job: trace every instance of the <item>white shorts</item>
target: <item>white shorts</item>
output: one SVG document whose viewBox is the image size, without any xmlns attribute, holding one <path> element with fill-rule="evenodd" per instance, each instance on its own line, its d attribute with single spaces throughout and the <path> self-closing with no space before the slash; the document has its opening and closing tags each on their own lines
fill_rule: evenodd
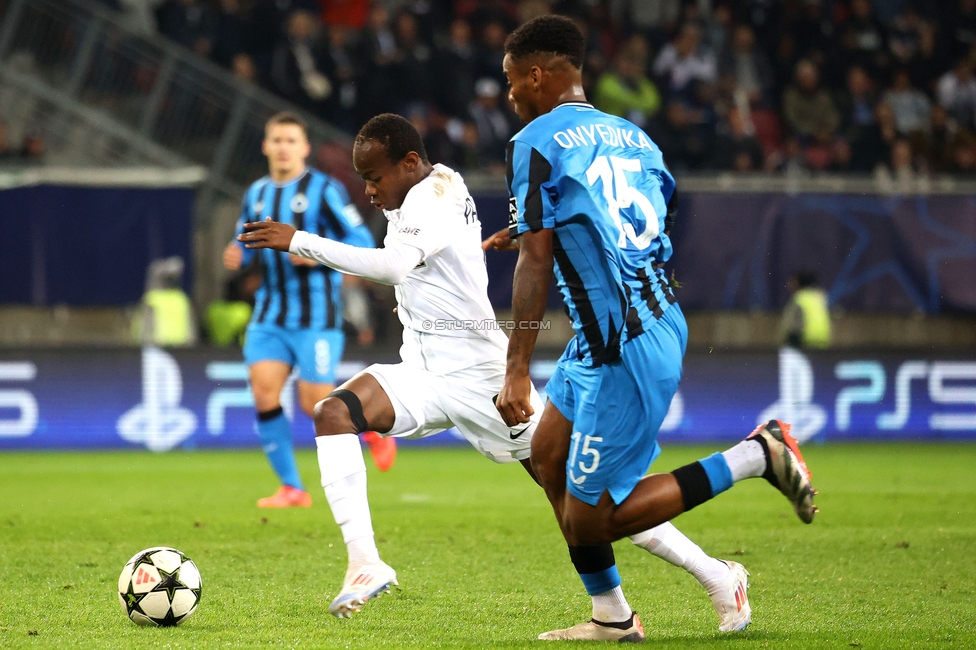
<svg viewBox="0 0 976 650">
<path fill-rule="evenodd" d="M 468 442 L 483 455 L 499 463 L 529 459 L 531 440 L 543 410 L 544 405 L 535 387 L 531 388 L 531 403 L 535 411 L 530 423 L 508 427 L 492 403 L 504 384 L 505 362 L 485 363 L 445 375 L 437 375 L 411 364 L 373 364 L 363 371 L 375 377 L 391 401 L 395 411 L 395 422 L 392 430 L 379 434 L 385 437 L 424 438 L 455 426 Z"/>
</svg>

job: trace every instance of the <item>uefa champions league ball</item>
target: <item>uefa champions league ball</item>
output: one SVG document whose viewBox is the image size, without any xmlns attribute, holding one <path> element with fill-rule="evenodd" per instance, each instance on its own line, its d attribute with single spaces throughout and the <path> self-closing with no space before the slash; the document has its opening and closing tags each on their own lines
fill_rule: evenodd
<svg viewBox="0 0 976 650">
<path fill-rule="evenodd" d="M 197 607 L 202 593 L 202 580 L 197 566 L 179 550 L 168 547 L 154 547 L 139 552 L 128 561 L 123 569 L 118 582 L 119 599 L 123 610 L 132 621 L 141 626 L 177 626 L 193 614 Z"/>
</svg>

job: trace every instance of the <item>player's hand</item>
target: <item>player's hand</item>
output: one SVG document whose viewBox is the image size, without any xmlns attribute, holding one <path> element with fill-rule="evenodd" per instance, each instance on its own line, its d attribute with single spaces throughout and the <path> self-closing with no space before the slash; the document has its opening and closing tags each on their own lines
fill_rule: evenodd
<svg viewBox="0 0 976 650">
<path fill-rule="evenodd" d="M 528 423 L 534 411 L 530 401 L 531 391 L 531 381 L 528 375 L 514 378 L 507 375 L 503 386 L 495 400 L 495 406 L 505 423 L 510 427 L 522 423 Z"/>
<path fill-rule="evenodd" d="M 246 248 L 260 249 L 268 248 L 285 252 L 289 251 L 291 241 L 297 229 L 289 225 L 274 221 L 268 216 L 264 222 L 250 222 L 244 224 L 245 232 L 239 235 L 237 239 L 244 244 Z"/>
<path fill-rule="evenodd" d="M 293 266 L 300 267 L 312 267 L 318 265 L 317 261 L 298 256 L 290 253 L 288 258 L 290 262 Z"/>
<path fill-rule="evenodd" d="M 232 241 L 224 250 L 222 258 L 223 264 L 226 269 L 232 271 L 236 271 L 241 268 L 243 261 L 243 252 L 239 246 Z"/>
<path fill-rule="evenodd" d="M 492 249 L 499 251 L 513 251 L 519 249 L 518 239 L 514 239 L 510 237 L 508 228 L 505 228 L 493 234 L 482 242 L 482 249 L 485 251 Z"/>
</svg>

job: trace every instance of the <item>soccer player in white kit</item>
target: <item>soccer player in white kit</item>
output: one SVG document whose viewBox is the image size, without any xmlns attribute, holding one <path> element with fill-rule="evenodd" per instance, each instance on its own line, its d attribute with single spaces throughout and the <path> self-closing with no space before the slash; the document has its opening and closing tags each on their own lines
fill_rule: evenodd
<svg viewBox="0 0 976 650">
<path fill-rule="evenodd" d="M 544 404 L 533 386 L 530 399 L 536 413 L 528 423 L 509 428 L 492 404 L 504 382 L 508 339 L 497 327 L 487 292 L 488 280 L 481 243 L 481 227 L 475 206 L 461 176 L 445 166 L 429 164 L 420 135 L 408 121 L 398 115 L 382 114 L 367 121 L 355 139 L 353 165 L 364 181 L 372 204 L 383 210 L 389 222 L 383 250 L 358 248 L 298 231 L 288 225 L 271 221 L 249 223 L 238 239 L 248 248 L 273 248 L 315 260 L 340 271 L 395 286 L 399 317 L 404 327 L 400 364 L 373 364 L 316 405 L 314 417 L 318 460 L 326 496 L 348 549 L 349 563 L 342 589 L 330 606 L 330 613 L 346 618 L 396 583 L 396 572 L 381 560 L 375 544 L 367 496 L 365 466 L 356 433 L 371 429 L 386 437 L 423 438 L 455 426 L 480 453 L 497 462 L 520 462 L 535 480 L 529 460 L 531 440 Z M 723 562 L 710 557 L 669 523 L 632 536 L 633 543 L 693 574 L 706 588 L 725 628 L 732 611 L 741 617 L 747 582 L 744 574 L 733 571 Z"/>
</svg>

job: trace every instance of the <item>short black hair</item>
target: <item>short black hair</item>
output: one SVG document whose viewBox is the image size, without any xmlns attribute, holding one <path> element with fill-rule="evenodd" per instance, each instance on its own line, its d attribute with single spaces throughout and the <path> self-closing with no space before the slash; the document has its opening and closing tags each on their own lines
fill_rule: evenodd
<svg viewBox="0 0 976 650">
<path fill-rule="evenodd" d="M 529 21 L 519 27 L 509 35 L 505 42 L 504 51 L 514 59 L 523 59 L 532 54 L 539 53 L 561 56 L 565 56 L 574 67 L 582 68 L 586 46 L 585 39 L 581 31 L 571 19 L 555 15 L 543 15 Z"/>
<path fill-rule="evenodd" d="M 361 128 L 355 139 L 355 145 L 360 145 L 369 140 L 375 140 L 384 146 L 387 155 L 391 162 L 396 163 L 400 161 L 411 151 L 416 152 L 425 163 L 429 161 L 420 133 L 408 120 L 399 115 L 391 113 L 383 113 L 372 118 Z"/>
<path fill-rule="evenodd" d="M 796 272 L 793 278 L 796 284 L 799 289 L 814 287 L 818 286 L 818 279 L 816 273 L 810 270 L 801 270 Z"/>
</svg>

